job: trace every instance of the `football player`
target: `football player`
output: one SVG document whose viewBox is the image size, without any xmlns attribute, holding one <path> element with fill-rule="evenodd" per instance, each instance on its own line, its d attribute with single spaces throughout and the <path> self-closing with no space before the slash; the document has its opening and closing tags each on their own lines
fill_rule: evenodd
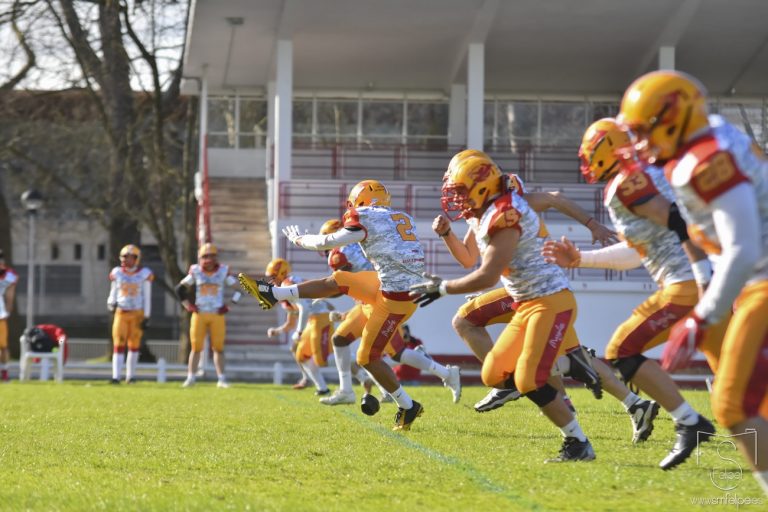
<svg viewBox="0 0 768 512">
<path fill-rule="evenodd" d="M 383 351 L 398 329 L 414 312 L 417 306 L 409 300 L 408 291 L 410 286 L 419 282 L 425 266 L 423 249 L 419 241 L 410 215 L 390 208 L 390 195 L 385 186 L 376 180 L 366 180 L 357 184 L 350 192 L 347 203 L 348 209 L 343 218 L 345 228 L 329 235 L 302 235 L 297 226 L 290 226 L 283 231 L 292 243 L 306 249 L 321 250 L 359 243 L 367 259 L 373 264 L 381 286 L 372 296 L 357 298 L 372 305 L 372 310 L 362 334 L 362 341 L 357 353 L 357 361 L 382 385 L 398 404 L 393 430 L 409 430 L 412 424 L 423 412 L 423 406 L 411 398 L 399 384 L 391 368 L 382 358 Z M 263 308 L 270 308 L 279 300 L 333 296 L 352 288 L 350 284 L 365 277 L 366 272 L 336 272 L 329 278 L 311 281 L 294 286 L 276 288 L 266 283 L 257 282 L 241 274 L 241 285 L 259 300 Z"/>
<path fill-rule="evenodd" d="M 459 403 L 461 392 L 460 369 L 456 366 L 445 366 L 430 358 L 423 352 L 406 347 L 403 330 L 398 328 L 383 353 L 399 363 L 428 372 L 442 380 L 444 386 L 450 389 L 454 403 Z M 333 342 L 335 352 L 337 346 L 347 347 L 361 336 L 373 308 L 373 302 L 367 302 L 359 301 L 359 309 L 355 308 L 346 314 L 344 320 L 339 326 L 334 334 Z M 344 293 L 354 297 L 359 294 L 375 298 L 376 291 L 380 286 L 376 272 L 368 272 L 361 281 L 350 282 Z M 358 243 L 340 248 L 336 248 L 330 251 L 328 259 L 329 265 L 335 272 L 355 272 L 355 266 L 346 258 L 344 250 L 355 246 L 359 247 L 350 251 L 353 255 L 360 250 Z M 391 397 L 384 389 L 382 401 L 390 401 Z M 329 397 L 321 402 L 332 405 Z M 364 255 L 360 252 L 359 257 L 367 262 Z M 363 400 L 372 400 L 369 396 Z"/>
<path fill-rule="evenodd" d="M 122 364 L 125 357 L 126 345 L 128 350 L 126 369 L 126 383 L 130 384 L 135 382 L 135 372 L 138 361 L 141 340 L 151 315 L 151 285 L 155 275 L 149 268 L 140 266 L 141 250 L 135 245 L 125 245 L 119 253 L 120 265 L 113 268 L 109 275 L 111 284 L 107 302 L 108 309 L 114 312 L 112 335 L 114 348 L 112 362 L 112 384 L 119 384 L 122 371 Z"/>
<path fill-rule="evenodd" d="M 670 469 L 684 462 L 697 446 L 697 432 L 714 433 L 714 426 L 685 401 L 671 377 L 653 360 L 647 359 L 643 353 L 667 340 L 672 325 L 691 311 L 698 298 L 698 289 L 706 287 L 711 275 L 711 268 L 705 254 L 691 244 L 687 234 L 685 221 L 680 216 L 673 193 L 660 168 L 653 166 L 638 168 L 633 158 L 625 160 L 631 150 L 630 140 L 614 119 L 606 118 L 595 122 L 586 130 L 580 147 L 581 171 L 588 183 L 604 183 L 605 205 L 624 242 L 596 251 L 579 251 L 566 238 L 561 242 L 548 241 L 544 248 L 545 257 L 565 267 L 585 267 L 624 270 L 643 265 L 660 288 L 632 312 L 632 316 L 619 326 L 606 348 L 606 357 L 620 373 L 625 382 L 631 382 L 651 397 L 673 417 L 677 434 L 674 447 L 660 463 L 662 469 Z M 722 333 L 723 328 L 718 332 L 711 332 L 708 354 L 711 366 L 715 369 Z M 632 415 L 638 410 L 637 398 L 633 393 L 619 398 Z M 708 435 L 698 435 L 699 440 L 708 440 Z M 695 260 L 693 269 L 688 257 Z"/>
<path fill-rule="evenodd" d="M 707 91 L 695 78 L 677 71 L 656 71 L 642 76 L 629 86 L 621 102 L 619 122 L 633 134 L 640 159 L 648 163 L 663 165 L 691 239 L 710 256 L 717 256 L 716 270 L 707 288 L 690 313 L 673 327 L 663 358 L 664 367 L 674 369 L 686 363 L 695 349 L 702 346 L 704 335 L 728 315 L 735 303 L 735 310 L 725 333 L 711 397 L 712 408 L 717 422 L 730 430 L 739 446 L 752 465 L 756 478 L 768 493 L 768 309 L 768 162 L 765 155 L 748 136 L 718 116 L 708 116 Z M 751 430 L 756 433 L 757 447 L 745 436 L 739 436 Z"/>
<path fill-rule="evenodd" d="M 509 323 L 514 313 L 513 300 L 503 287 L 471 297 L 457 312 L 452 321 L 454 329 L 481 362 L 493 346 L 492 339 L 485 328 L 489 325 Z M 582 223 L 592 232 L 593 242 L 598 241 L 605 244 L 615 241 L 615 233 L 593 219 L 579 206 L 558 193 L 528 193 L 522 180 L 515 173 L 504 176 L 506 188 L 526 197 L 530 205 L 538 212 L 554 208 Z M 445 215 L 439 215 L 433 222 L 433 229 L 443 240 L 452 256 L 467 269 L 474 267 L 481 255 L 475 238 L 476 223 L 467 218 L 468 230 L 462 241 L 451 230 L 449 218 Z M 521 394 L 515 389 L 504 389 L 492 388 L 488 395 L 474 405 L 477 412 L 486 412 L 502 406 L 507 402 L 518 399 Z M 449 164 L 444 179 L 448 178 L 453 169 L 462 161 L 471 157 L 483 158 L 493 162 L 486 153 L 478 150 L 468 149 L 455 154 Z M 554 377 L 550 383 L 563 393 L 566 403 L 573 409 L 560 378 Z M 577 380 L 584 381 L 591 385 L 594 381 L 589 373 L 583 374 L 576 373 Z M 571 359 L 585 356 L 581 351 L 570 351 Z M 574 372 L 583 367 L 582 361 L 573 361 Z M 611 378 L 610 371 L 603 367 L 604 381 Z"/>
<path fill-rule="evenodd" d="M 540 253 L 542 241 L 540 219 L 522 196 L 506 189 L 501 172 L 495 164 L 482 157 L 470 157 L 460 162 L 444 179 L 442 188 L 444 212 L 476 222 L 475 236 L 483 261 L 478 269 L 459 279 L 447 280 L 425 274 L 428 280 L 413 286 L 411 295 L 416 303 L 427 305 L 446 294 L 467 294 L 493 287 L 500 278 L 515 303 L 515 314 L 483 361 L 481 374 L 484 385 L 507 389 L 513 386 L 538 406 L 547 418 L 561 430 L 564 440 L 559 455 L 550 462 L 594 460 L 595 456 L 592 446 L 558 391 L 547 383 L 558 356 L 564 355 L 566 346 L 579 344 L 573 326 L 576 315 L 576 303 L 567 278 L 561 268 L 544 261 Z"/>
<path fill-rule="evenodd" d="M 7 320 L 12 311 L 16 285 L 18 277 L 12 269 L 6 266 L 3 252 L 0 248 L 0 381 L 9 382 L 8 367 L 9 356 L 8 339 L 8 331 Z"/>
<path fill-rule="evenodd" d="M 330 337 L 333 327 L 329 314 L 333 308 L 327 301 L 298 300 L 300 301 L 283 301 L 282 305 L 287 313 L 286 322 L 280 326 L 267 329 L 267 336 L 273 337 L 291 330 L 291 349 L 303 375 L 303 379 L 294 385 L 294 389 L 301 389 L 306 386 L 306 376 L 312 381 L 316 388 L 315 396 L 329 395 L 330 391 L 319 368 L 327 366 L 328 357 L 331 352 Z M 291 272 L 291 266 L 288 261 L 282 258 L 274 258 L 266 267 L 265 274 L 268 280 L 276 286 L 294 286 L 304 280 Z"/>
<path fill-rule="evenodd" d="M 186 388 L 195 385 L 195 374 L 198 367 L 206 335 L 208 335 L 213 353 L 214 364 L 218 378 L 217 388 L 229 388 L 225 375 L 224 346 L 226 331 L 225 315 L 230 309 L 225 303 L 224 295 L 225 287 L 236 285 L 237 279 L 229 273 L 229 266 L 218 263 L 218 249 L 211 243 L 205 243 L 198 249 L 198 263 L 191 265 L 188 274 L 176 286 L 175 291 L 185 310 L 191 313 L 190 328 L 190 337 L 191 349 L 188 362 L 188 375 L 182 386 Z M 237 290 L 233 295 L 231 301 L 237 304 L 242 294 Z M 194 301 L 190 292 L 191 286 L 195 288 Z"/>
</svg>

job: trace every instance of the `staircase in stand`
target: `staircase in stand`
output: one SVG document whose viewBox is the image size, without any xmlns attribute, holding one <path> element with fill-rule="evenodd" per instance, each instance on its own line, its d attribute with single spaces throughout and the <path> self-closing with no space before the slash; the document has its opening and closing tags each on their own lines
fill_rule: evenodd
<svg viewBox="0 0 768 512">
<path fill-rule="evenodd" d="M 243 272 L 260 277 L 271 258 L 271 246 L 268 222 L 266 182 L 262 179 L 210 178 L 209 193 L 211 208 L 211 226 L 214 242 L 219 251 L 219 261 L 230 266 L 232 274 Z M 227 358 L 235 362 L 240 359 L 250 359 L 247 352 L 256 352 L 255 347 L 263 351 L 264 345 L 278 345 L 280 340 L 266 337 L 267 329 L 278 324 L 278 316 L 275 310 L 262 311 L 255 300 L 245 293 L 240 303 L 231 307 L 227 317 Z"/>
</svg>

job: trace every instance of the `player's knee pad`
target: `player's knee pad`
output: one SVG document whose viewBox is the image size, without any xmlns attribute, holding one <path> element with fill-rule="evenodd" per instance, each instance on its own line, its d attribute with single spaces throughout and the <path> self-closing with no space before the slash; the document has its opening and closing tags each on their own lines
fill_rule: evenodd
<svg viewBox="0 0 768 512">
<path fill-rule="evenodd" d="M 543 386 L 533 391 L 526 393 L 525 396 L 540 408 L 544 407 L 553 401 L 557 396 L 557 390 L 549 384 L 544 384 Z"/>
<path fill-rule="evenodd" d="M 647 359 L 646 357 L 641 354 L 616 359 L 611 361 L 612 365 L 618 370 L 621 375 L 624 382 L 630 382 L 639 368 Z"/>
</svg>

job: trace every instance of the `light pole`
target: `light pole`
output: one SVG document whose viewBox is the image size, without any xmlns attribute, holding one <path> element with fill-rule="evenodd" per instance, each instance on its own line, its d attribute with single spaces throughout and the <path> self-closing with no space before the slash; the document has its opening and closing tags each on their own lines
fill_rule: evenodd
<svg viewBox="0 0 768 512">
<path fill-rule="evenodd" d="M 34 323 L 34 290 L 35 242 L 35 224 L 37 212 L 43 205 L 43 197 L 36 189 L 29 189 L 22 194 L 21 201 L 28 214 L 29 227 L 28 246 L 27 296 L 26 317 L 26 328 L 28 329 L 32 327 Z"/>
</svg>

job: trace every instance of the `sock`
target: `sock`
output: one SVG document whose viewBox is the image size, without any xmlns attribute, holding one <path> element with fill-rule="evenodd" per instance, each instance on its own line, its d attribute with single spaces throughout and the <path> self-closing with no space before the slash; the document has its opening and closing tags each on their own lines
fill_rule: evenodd
<svg viewBox="0 0 768 512">
<path fill-rule="evenodd" d="M 679 407 L 672 411 L 669 411 L 675 422 L 682 425 L 690 426 L 696 424 L 699 418 L 698 414 L 685 400 Z"/>
<path fill-rule="evenodd" d="M 308 360 L 301 363 L 302 368 L 305 370 L 309 377 L 315 385 L 315 386 L 318 391 L 322 391 L 327 389 L 327 384 L 316 363 L 313 358 L 308 359 Z"/>
<path fill-rule="evenodd" d="M 139 350 L 129 350 L 127 359 L 126 372 L 126 380 L 130 380 L 134 378 L 139 355 Z"/>
<path fill-rule="evenodd" d="M 753 474 L 756 479 L 766 495 L 768 496 L 768 471 L 761 471 L 763 472 L 754 471 Z"/>
<path fill-rule="evenodd" d="M 551 371 L 551 375 L 563 376 L 567 375 L 570 371 L 570 359 L 565 355 L 564 355 L 557 358 L 553 367 Z"/>
<path fill-rule="evenodd" d="M 426 371 L 444 380 L 450 375 L 449 369 L 429 358 L 422 352 L 410 349 L 405 349 L 402 353 L 400 359 L 401 363 Z"/>
<path fill-rule="evenodd" d="M 574 437 L 583 442 L 587 440 L 586 436 L 582 430 L 577 420 L 573 419 L 572 421 L 560 429 L 564 437 Z"/>
<path fill-rule="evenodd" d="M 218 382 L 226 382 L 226 378 L 225 374 L 220 374 L 222 375 L 218 375 Z"/>
<path fill-rule="evenodd" d="M 285 300 L 294 301 L 299 298 L 298 285 L 291 285 L 284 287 L 273 287 L 272 292 L 276 300 Z"/>
<path fill-rule="evenodd" d="M 400 408 L 405 409 L 409 409 L 413 407 L 413 401 L 410 397 L 400 385 L 394 392 L 390 393 L 393 398 Z"/>
<path fill-rule="evenodd" d="M 629 391 L 627 395 L 622 401 L 622 402 L 624 406 L 627 411 L 636 403 L 641 399 L 634 393 L 630 391 Z"/>
<path fill-rule="evenodd" d="M 122 366 L 124 354 L 121 350 L 113 352 L 112 365 L 112 378 L 115 380 L 119 380 L 121 376 L 122 372 Z"/>
<path fill-rule="evenodd" d="M 367 371 L 362 368 L 358 368 L 360 369 L 355 373 L 354 378 L 362 385 L 367 380 L 374 380 L 370 376 Z"/>
<path fill-rule="evenodd" d="M 188 371 L 187 377 L 187 381 L 194 382 L 195 382 L 196 379 L 195 374 L 194 372 L 190 372 Z"/>
<path fill-rule="evenodd" d="M 353 391 L 351 364 L 351 350 L 349 346 L 339 346 L 333 345 L 333 351 L 336 365 L 339 376 L 339 391 L 342 393 L 348 393 Z"/>
</svg>

